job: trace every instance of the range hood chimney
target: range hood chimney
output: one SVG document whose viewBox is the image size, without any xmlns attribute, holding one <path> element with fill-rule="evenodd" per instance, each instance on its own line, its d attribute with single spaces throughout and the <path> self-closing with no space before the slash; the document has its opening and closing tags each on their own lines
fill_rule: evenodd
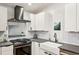
<svg viewBox="0 0 79 59">
<path fill-rule="evenodd" d="M 17 20 L 23 20 L 23 18 L 24 8 L 21 6 L 15 6 L 14 13 L 14 18 Z"/>
<path fill-rule="evenodd" d="M 23 17 L 24 12 L 24 8 L 21 6 L 16 5 L 14 9 L 14 18 L 9 19 L 8 21 L 11 22 L 32 22 L 29 20 L 24 20 Z"/>
</svg>

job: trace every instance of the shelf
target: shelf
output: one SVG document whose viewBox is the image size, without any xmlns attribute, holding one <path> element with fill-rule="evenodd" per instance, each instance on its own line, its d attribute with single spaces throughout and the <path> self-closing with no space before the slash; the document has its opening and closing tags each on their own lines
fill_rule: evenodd
<svg viewBox="0 0 79 59">
<path fill-rule="evenodd" d="M 8 22 L 16 22 L 21 23 L 32 22 L 29 20 L 17 20 L 13 18 L 11 19 L 9 19 Z"/>
<path fill-rule="evenodd" d="M 30 30 L 27 32 L 47 32 L 49 31 L 43 30 Z"/>
<path fill-rule="evenodd" d="M 9 38 L 14 37 L 25 37 L 25 35 L 8 35 Z"/>
<path fill-rule="evenodd" d="M 15 26 L 19 24 L 16 22 L 8 22 L 9 27 L 10 26 Z"/>
</svg>

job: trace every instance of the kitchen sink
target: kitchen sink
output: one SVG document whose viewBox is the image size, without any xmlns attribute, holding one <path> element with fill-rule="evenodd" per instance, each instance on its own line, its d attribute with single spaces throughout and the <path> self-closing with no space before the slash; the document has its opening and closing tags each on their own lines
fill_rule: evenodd
<svg viewBox="0 0 79 59">
<path fill-rule="evenodd" d="M 44 42 L 46 43 L 41 43 L 40 45 L 40 49 L 45 49 L 43 50 L 51 52 L 56 55 L 60 54 L 60 50 L 59 47 L 63 45 L 62 44 L 50 42 Z"/>
<path fill-rule="evenodd" d="M 61 46 L 62 46 L 62 44 L 51 42 L 43 42 L 45 43 L 41 43 L 41 45 L 45 45 L 49 47 L 53 47 L 57 48 Z"/>
</svg>

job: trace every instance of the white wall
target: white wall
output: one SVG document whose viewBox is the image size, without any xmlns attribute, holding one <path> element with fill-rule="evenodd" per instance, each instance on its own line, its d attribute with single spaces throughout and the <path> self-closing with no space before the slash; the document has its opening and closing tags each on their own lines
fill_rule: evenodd
<svg viewBox="0 0 79 59">
<path fill-rule="evenodd" d="M 8 32 L 10 32 L 7 34 L 12 35 L 21 35 L 21 32 L 24 32 L 26 28 L 26 24 L 22 23 L 18 23 L 18 24 L 13 26 L 9 26 Z"/>
</svg>

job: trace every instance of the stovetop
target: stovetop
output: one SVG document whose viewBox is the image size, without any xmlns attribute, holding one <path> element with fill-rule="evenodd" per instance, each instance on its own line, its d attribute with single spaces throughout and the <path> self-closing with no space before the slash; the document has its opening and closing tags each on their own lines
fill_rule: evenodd
<svg viewBox="0 0 79 59">
<path fill-rule="evenodd" d="M 10 40 L 10 43 L 11 41 L 14 45 L 15 46 L 23 45 L 30 44 L 31 44 L 31 39 L 24 38 L 20 39 Z"/>
</svg>

